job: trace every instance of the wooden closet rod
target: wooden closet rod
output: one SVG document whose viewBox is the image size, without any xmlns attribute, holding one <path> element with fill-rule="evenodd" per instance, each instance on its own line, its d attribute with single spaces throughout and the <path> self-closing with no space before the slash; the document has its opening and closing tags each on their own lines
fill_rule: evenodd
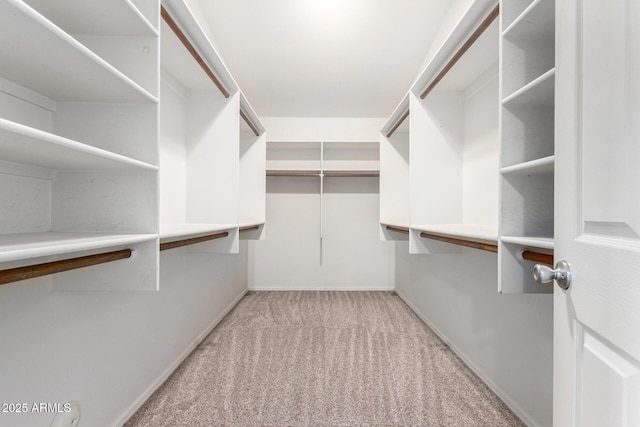
<svg viewBox="0 0 640 427">
<path fill-rule="evenodd" d="M 430 84 L 420 96 L 420 99 L 425 99 L 428 95 L 435 87 L 453 67 L 457 62 L 499 15 L 499 5 L 496 6 L 480 25 L 461 47 Z"/>
<path fill-rule="evenodd" d="M 201 236 L 199 237 L 191 238 L 170 242 L 160 244 L 160 251 L 162 251 L 195 244 L 199 243 L 213 240 L 226 237 L 230 234 L 226 231 L 224 232 Z"/>
<path fill-rule="evenodd" d="M 258 225 L 254 225 L 256 226 L 248 226 L 239 228 L 239 231 L 240 233 L 254 230 L 259 230 L 260 226 Z"/>
<path fill-rule="evenodd" d="M 259 136 L 260 134 L 258 130 L 255 126 L 242 110 L 240 110 L 240 115 L 242 118 L 251 129 L 255 135 L 255 136 Z"/>
<path fill-rule="evenodd" d="M 43 276 L 86 267 L 105 263 L 123 259 L 130 258 L 133 250 L 127 249 L 110 252 L 73 258 L 69 259 L 49 262 L 34 265 L 2 270 L 0 270 L 0 285 Z"/>
<path fill-rule="evenodd" d="M 497 253 L 499 248 L 495 245 L 460 239 L 442 236 L 428 233 L 422 231 L 420 234 L 421 237 L 433 240 L 449 243 L 462 246 L 474 248 Z"/>
<path fill-rule="evenodd" d="M 409 229 L 407 228 L 391 226 L 387 225 L 386 228 L 388 230 L 404 234 L 409 234 Z"/>
<path fill-rule="evenodd" d="M 229 93 L 215 75 L 211 69 L 206 63 L 186 36 L 179 27 L 165 8 L 161 5 L 161 16 L 199 65 L 220 91 L 226 99 L 231 96 Z"/>
<path fill-rule="evenodd" d="M 328 171 L 324 172 L 324 177 L 379 177 L 379 172 L 374 171 L 366 172 L 358 172 L 338 171 Z"/>
<path fill-rule="evenodd" d="M 554 265 L 554 256 L 549 254 L 545 254 L 536 252 L 534 251 L 526 250 L 521 253 L 522 258 L 529 261 L 546 264 L 552 266 Z"/>
<path fill-rule="evenodd" d="M 386 136 L 387 138 L 391 136 L 401 125 L 409 116 L 410 114 L 410 110 L 407 110 L 387 134 Z"/>
</svg>

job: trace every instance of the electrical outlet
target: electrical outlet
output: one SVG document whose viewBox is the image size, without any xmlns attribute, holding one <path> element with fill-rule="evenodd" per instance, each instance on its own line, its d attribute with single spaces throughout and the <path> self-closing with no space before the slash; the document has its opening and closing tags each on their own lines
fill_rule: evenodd
<svg viewBox="0 0 640 427">
<path fill-rule="evenodd" d="M 80 419 L 80 407 L 79 403 L 75 401 L 70 401 L 72 402 L 68 402 L 64 405 L 65 409 L 68 407 L 70 411 L 61 412 L 57 413 L 52 422 L 50 427 L 78 427 Z"/>
</svg>

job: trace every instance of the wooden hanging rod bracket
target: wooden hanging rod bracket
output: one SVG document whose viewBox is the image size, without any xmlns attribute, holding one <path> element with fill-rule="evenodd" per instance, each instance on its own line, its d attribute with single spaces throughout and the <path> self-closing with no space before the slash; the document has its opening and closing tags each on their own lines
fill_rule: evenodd
<svg viewBox="0 0 640 427">
<path fill-rule="evenodd" d="M 387 138 L 391 136 L 402 124 L 409 116 L 410 114 L 410 110 L 408 109 L 400 118 L 386 135 Z"/>
<path fill-rule="evenodd" d="M 430 84 L 420 96 L 420 99 L 425 99 L 428 95 L 444 77 L 453 67 L 464 54 L 491 24 L 499 15 L 499 5 L 496 6 L 475 31 L 471 35 Z"/>
<path fill-rule="evenodd" d="M 225 231 L 225 232 L 207 235 L 170 242 L 162 243 L 160 245 L 160 251 L 172 249 L 204 242 L 222 238 L 229 236 L 229 233 Z"/>
<path fill-rule="evenodd" d="M 110 252 L 73 258 L 62 260 L 43 263 L 29 266 L 0 270 L 0 285 L 43 276 L 110 262 L 123 259 L 130 258 L 132 254 L 132 249 L 124 249 Z"/>
<path fill-rule="evenodd" d="M 229 93 L 208 65 L 200 55 L 169 13 L 162 5 L 161 7 L 161 15 L 163 19 L 171 29 L 192 56 L 211 80 L 223 95 L 226 99 L 230 97 Z"/>
<path fill-rule="evenodd" d="M 386 228 L 388 230 L 408 235 L 410 233 L 408 228 L 391 226 L 387 225 Z"/>
<path fill-rule="evenodd" d="M 443 242 L 458 245 L 487 251 L 497 253 L 498 251 L 498 246 L 496 245 L 455 238 L 438 235 L 424 232 L 420 232 L 420 237 Z"/>
<path fill-rule="evenodd" d="M 242 118 L 251 129 L 255 135 L 255 136 L 259 136 L 261 134 L 260 133 L 257 128 L 248 117 L 241 109 L 240 111 L 240 115 Z"/>
<path fill-rule="evenodd" d="M 546 254 L 533 251 L 529 250 L 524 250 L 521 254 L 522 258 L 529 261 L 546 264 L 552 266 L 554 265 L 554 256 L 551 254 Z"/>
<path fill-rule="evenodd" d="M 240 233 L 249 231 L 258 230 L 259 230 L 260 226 L 259 225 L 256 225 L 252 226 L 248 226 L 239 228 L 239 231 Z"/>
</svg>

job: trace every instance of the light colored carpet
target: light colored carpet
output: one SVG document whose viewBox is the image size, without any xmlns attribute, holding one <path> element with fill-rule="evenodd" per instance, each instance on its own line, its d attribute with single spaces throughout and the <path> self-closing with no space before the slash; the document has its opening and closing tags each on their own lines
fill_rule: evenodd
<svg viewBox="0 0 640 427">
<path fill-rule="evenodd" d="M 518 426 L 524 425 L 492 391 L 392 292 L 250 292 L 195 350 L 129 421 L 125 426 L 362 426 L 401 425 L 424 426 Z"/>
</svg>

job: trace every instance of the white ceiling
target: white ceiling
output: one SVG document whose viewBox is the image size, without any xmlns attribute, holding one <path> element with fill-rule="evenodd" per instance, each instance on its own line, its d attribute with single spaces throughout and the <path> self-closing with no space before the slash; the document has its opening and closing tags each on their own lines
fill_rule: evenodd
<svg viewBox="0 0 640 427">
<path fill-rule="evenodd" d="M 388 117 L 409 88 L 420 70 L 430 46 L 451 0 L 199 0 L 222 57 L 259 116 L 330 117 Z"/>
</svg>

